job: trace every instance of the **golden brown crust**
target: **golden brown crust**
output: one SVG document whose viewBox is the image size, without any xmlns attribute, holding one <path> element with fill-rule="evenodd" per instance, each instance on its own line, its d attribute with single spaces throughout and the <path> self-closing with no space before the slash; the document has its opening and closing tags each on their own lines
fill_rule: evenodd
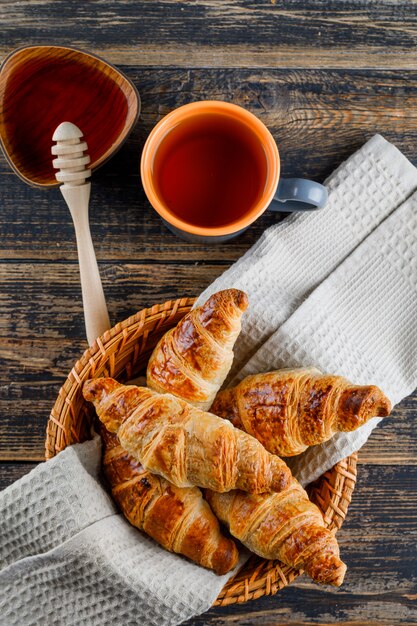
<svg viewBox="0 0 417 626">
<path fill-rule="evenodd" d="M 234 542 L 221 534 L 218 522 L 198 488 L 178 488 L 162 478 L 148 472 L 122 448 L 116 435 L 109 433 L 103 426 L 101 431 L 104 447 L 103 468 L 114 498 L 120 509 L 131 524 L 145 532 L 162 546 L 171 551 L 182 554 L 200 565 L 212 569 L 218 574 L 225 574 L 237 565 L 238 553 Z"/>
<path fill-rule="evenodd" d="M 291 472 L 282 460 L 266 451 L 256 439 L 232 426 L 229 422 L 209 413 L 204 412 L 169 394 L 159 394 L 146 388 L 119 385 L 113 379 L 102 378 L 86 381 L 83 388 L 84 397 L 94 403 L 99 418 L 106 427 L 117 434 L 123 447 L 149 471 L 160 475 L 179 487 L 194 485 L 210 488 L 222 492 L 237 488 L 251 492 L 261 492 L 279 490 L 285 487 L 291 477 Z"/>
<path fill-rule="evenodd" d="M 391 411 L 391 403 L 377 386 L 348 386 L 340 395 L 337 410 L 337 419 L 336 423 L 338 430 L 348 432 L 354 430 L 373 417 L 377 416 L 382 417 L 387 417 Z"/>
<path fill-rule="evenodd" d="M 217 394 L 211 409 L 213 413 L 221 417 L 226 418 L 237 428 L 245 431 L 244 425 L 240 417 L 238 406 L 236 400 L 236 388 L 228 388 Z"/>
<path fill-rule="evenodd" d="M 297 569 L 302 569 L 317 582 L 339 586 L 343 581 L 346 567 L 339 557 L 339 548 L 334 534 L 326 529 L 319 509 L 309 501 L 308 496 L 296 479 L 292 479 L 287 489 L 275 494 L 249 494 L 237 491 L 220 494 L 207 490 L 204 495 L 218 518 L 227 525 L 232 535 L 238 539 L 249 549 L 264 558 L 278 560 Z"/>
<path fill-rule="evenodd" d="M 333 375 L 324 375 L 314 368 L 300 368 L 277 371 L 249 376 L 234 388 L 219 392 L 212 406 L 212 411 L 221 417 L 229 419 L 234 425 L 255 437 L 272 453 L 286 457 L 300 454 L 308 447 L 329 440 L 337 431 L 353 431 L 374 416 L 388 416 L 392 407 L 388 399 L 377 386 L 355 386 L 342 377 Z"/>
<path fill-rule="evenodd" d="M 207 410 L 224 381 L 230 369 L 233 358 L 233 346 L 241 328 L 241 317 L 248 303 L 246 294 L 236 289 L 230 289 L 214 293 L 203 306 L 194 309 L 182 319 L 176 327 L 168 331 L 159 342 L 153 352 L 148 363 L 147 374 L 147 383 L 150 388 L 161 393 L 167 392 L 182 398 L 199 408 Z"/>
</svg>

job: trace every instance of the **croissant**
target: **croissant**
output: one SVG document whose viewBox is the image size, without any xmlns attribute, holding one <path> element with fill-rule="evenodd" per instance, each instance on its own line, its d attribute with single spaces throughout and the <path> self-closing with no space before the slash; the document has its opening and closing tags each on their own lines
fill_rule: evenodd
<svg viewBox="0 0 417 626">
<path fill-rule="evenodd" d="M 271 453 L 286 457 L 302 453 L 307 447 L 327 441 L 338 431 L 353 431 L 375 416 L 388 416 L 391 409 L 390 401 L 377 386 L 355 386 L 341 376 L 324 375 L 314 368 L 308 369 L 288 369 L 249 376 L 235 387 L 219 392 L 211 408 L 215 414 L 228 419 L 237 427 L 257 438 Z"/>
<path fill-rule="evenodd" d="M 279 490 L 285 487 L 291 477 L 290 470 L 282 460 L 266 451 L 256 439 L 233 427 L 231 423 L 212 414 L 204 412 L 169 394 L 159 394 L 146 388 L 122 385 L 109 377 L 87 380 L 82 389 L 85 399 L 93 402 L 99 418 L 109 431 L 117 433 L 122 447 L 149 471 L 162 476 L 179 487 L 196 486 L 207 487 L 222 492 L 236 488 L 252 492 L 261 492 Z"/>
<path fill-rule="evenodd" d="M 234 542 L 221 534 L 218 521 L 197 487 L 181 488 L 176 487 L 164 479 L 148 472 L 122 448 L 116 435 L 110 433 L 102 426 L 101 433 L 104 449 L 103 468 L 114 499 L 124 515 L 132 525 L 142 530 L 167 550 L 184 555 L 200 565 L 212 569 L 219 575 L 227 573 L 238 563 L 238 552 Z"/>
<path fill-rule="evenodd" d="M 209 409 L 217 392 L 223 383 L 232 365 L 234 344 L 241 329 L 241 317 L 249 302 L 245 293 L 236 289 L 228 289 L 213 294 L 204 305 L 194 309 L 182 319 L 176 327 L 168 331 L 158 343 L 149 360 L 147 370 L 147 386 L 155 391 L 171 393 L 185 400 L 204 411 Z"/>
<path fill-rule="evenodd" d="M 307 494 L 296 479 L 292 479 L 287 488 L 279 493 L 257 495 L 236 491 L 220 494 L 207 490 L 205 496 L 215 514 L 229 529 L 231 534 L 250 550 L 265 559 L 275 559 L 296 569 L 303 569 L 316 582 L 338 586 L 342 584 L 347 566 L 340 560 L 338 543 L 333 533 L 326 528 L 320 510 L 308 498 Z"/>
</svg>

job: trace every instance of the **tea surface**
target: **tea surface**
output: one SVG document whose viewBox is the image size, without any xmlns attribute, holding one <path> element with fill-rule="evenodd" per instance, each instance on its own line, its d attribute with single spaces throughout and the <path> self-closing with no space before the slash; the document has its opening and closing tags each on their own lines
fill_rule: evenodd
<svg viewBox="0 0 417 626">
<path fill-rule="evenodd" d="M 253 131 L 241 122 L 229 116 L 220 114 L 207 114 L 191 117 L 168 132 L 158 148 L 153 165 L 156 190 L 170 212 L 191 224 L 208 228 L 214 228 L 232 223 L 252 209 L 262 195 L 267 175 L 267 166 L 266 157 L 262 145 Z"/>
</svg>

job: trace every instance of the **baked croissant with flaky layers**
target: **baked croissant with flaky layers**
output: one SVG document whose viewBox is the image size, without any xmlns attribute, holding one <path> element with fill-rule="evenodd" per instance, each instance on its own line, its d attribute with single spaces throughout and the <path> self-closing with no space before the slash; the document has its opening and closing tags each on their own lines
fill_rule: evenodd
<svg viewBox="0 0 417 626">
<path fill-rule="evenodd" d="M 151 355 L 147 369 L 147 384 L 149 388 L 162 393 L 167 392 L 182 398 L 200 409 L 208 410 L 231 368 L 233 357 L 233 347 L 241 328 L 241 317 L 249 302 L 245 293 L 236 289 L 228 289 L 213 294 L 203 306 L 196 307 L 181 320 L 176 327 L 168 331 L 159 342 Z"/>
<path fill-rule="evenodd" d="M 265 559 L 275 559 L 296 569 L 303 569 L 315 582 L 337 586 L 342 584 L 347 566 L 339 559 L 339 546 L 333 533 L 326 528 L 320 510 L 308 498 L 307 494 L 296 479 L 292 479 L 288 487 L 279 493 L 267 494 L 248 494 L 240 491 L 236 491 L 220 494 L 207 490 L 205 496 L 215 514 L 229 529 L 231 534 L 250 550 Z"/>
<path fill-rule="evenodd" d="M 159 394 L 147 388 L 122 385 L 110 378 L 100 378 L 86 381 L 83 388 L 84 398 L 94 403 L 98 417 L 110 432 L 117 433 L 122 447 L 149 471 L 162 476 L 180 488 L 193 485 L 210 488 L 222 492 L 237 488 L 251 492 L 275 491 L 284 488 L 291 477 L 291 472 L 282 460 L 266 451 L 256 439 L 234 427 L 231 423 L 212 414 L 204 412 L 169 394 Z"/>
<path fill-rule="evenodd" d="M 300 454 L 308 447 L 328 440 L 337 432 L 346 432 L 355 430 L 371 418 L 388 416 L 391 410 L 391 402 L 377 386 L 356 386 L 341 376 L 321 374 L 316 368 L 303 369 L 287 369 L 248 376 L 235 387 L 219 392 L 211 408 L 214 413 L 231 421 L 233 425 L 256 437 L 271 453 L 286 457 Z"/>
<path fill-rule="evenodd" d="M 149 473 L 122 448 L 116 435 L 110 433 L 102 426 L 101 433 L 104 448 L 103 469 L 111 490 L 112 495 L 124 515 L 131 524 L 146 533 L 167 550 L 184 555 L 198 564 L 214 570 L 218 575 L 228 573 L 238 562 L 238 552 L 233 540 L 224 537 L 221 533 L 218 521 L 197 487 L 179 488 L 160 477 Z"/>
</svg>

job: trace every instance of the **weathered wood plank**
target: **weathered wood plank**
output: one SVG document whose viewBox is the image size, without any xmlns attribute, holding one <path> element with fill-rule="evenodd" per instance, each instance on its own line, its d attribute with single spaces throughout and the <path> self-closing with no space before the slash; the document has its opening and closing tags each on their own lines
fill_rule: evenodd
<svg viewBox="0 0 417 626">
<path fill-rule="evenodd" d="M 356 0 L 309 0 L 300 4 L 297 0 L 274 0 L 259 2 L 252 0 L 231 0 L 200 2 L 165 0 L 159 2 L 102 0 L 76 4 L 53 0 L 18 3 L 5 0 L 1 4 L 2 22 L 2 38 L 0 54 L 4 55 L 12 48 L 33 43 L 75 45 L 103 55 L 112 62 L 126 64 L 217 67 L 265 66 L 272 67 L 368 67 L 415 68 L 417 35 L 417 19 L 414 2 L 388 0 L 376 3 L 363 3 Z"/>
<path fill-rule="evenodd" d="M 34 340 L 38 337 L 47 337 L 65 341 L 69 339 L 82 341 L 84 350 L 84 326 L 78 265 L 74 263 L 44 263 L 19 262 L 15 263 L 0 263 L 0 281 L 2 288 L 0 295 L 0 337 Z M 113 323 L 124 319 L 143 308 L 184 296 L 194 296 L 213 281 L 224 269 L 224 265 L 213 265 L 195 262 L 190 264 L 176 264 L 154 263 L 153 265 L 104 263 L 99 266 L 108 303 L 110 317 Z"/>
<path fill-rule="evenodd" d="M 35 466 L 36 468 L 37 463 L 23 462 L 18 463 L 14 462 L 6 463 L 4 462 L 0 464 L 0 491 L 20 478 L 31 471 Z"/>
<path fill-rule="evenodd" d="M 48 417 L 60 387 L 65 378 L 64 376 L 61 382 L 35 382 L 22 384 L 10 382 L 9 384 L 0 384 L 0 402 L 2 418 L 0 422 L 0 459 L 10 461 L 43 461 L 45 457 L 44 446 L 46 434 L 46 426 Z"/>
<path fill-rule="evenodd" d="M 126 71 L 141 91 L 143 107 L 141 120 L 127 143 L 111 161 L 94 175 L 90 213 L 93 235 L 99 260 L 149 263 L 154 260 L 192 262 L 202 259 L 230 264 L 243 254 L 267 226 L 277 222 L 277 214 L 265 215 L 240 238 L 222 245 L 204 246 L 181 241 L 169 232 L 146 200 L 139 178 L 140 153 L 147 135 L 160 117 L 177 106 L 198 99 L 217 98 L 235 102 L 254 112 L 271 130 L 280 148 L 284 176 L 300 175 L 322 180 L 345 158 L 376 132 L 381 132 L 414 161 L 417 141 L 417 93 L 414 86 L 417 82 L 417 72 L 360 71 L 193 70 L 127 67 Z M 31 189 L 18 180 L 1 157 L 0 172 L 3 183 L 0 188 L 0 202 L 2 217 L 0 224 L 0 259 L 23 259 L 57 261 L 76 260 L 76 250 L 72 223 L 69 212 L 58 190 Z"/>
</svg>

